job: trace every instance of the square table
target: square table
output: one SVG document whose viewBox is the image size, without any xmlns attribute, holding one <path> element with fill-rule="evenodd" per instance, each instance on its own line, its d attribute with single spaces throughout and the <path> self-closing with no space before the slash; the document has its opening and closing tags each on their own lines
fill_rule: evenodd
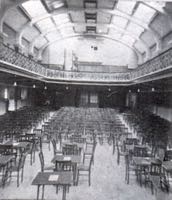
<svg viewBox="0 0 172 200">
<path fill-rule="evenodd" d="M 12 161 L 14 157 L 11 155 L 1 155 L 0 158 L 0 168 L 2 168 L 2 186 L 4 186 L 7 179 L 10 177 L 11 173 L 10 168 L 12 164 Z"/>
<path fill-rule="evenodd" d="M 69 162 L 69 160 L 67 159 L 66 161 L 66 158 L 71 158 L 70 159 L 70 160 L 73 166 L 73 179 L 74 185 L 75 185 L 77 178 L 77 165 L 81 163 L 81 155 L 55 155 L 51 162 L 54 163 L 55 163 L 56 167 L 55 167 L 57 170 L 57 163 L 59 162 L 63 163 L 65 162 Z"/>
<path fill-rule="evenodd" d="M 44 196 L 44 189 L 45 185 L 49 185 L 62 186 L 63 188 L 62 200 L 66 200 L 66 196 L 67 188 L 71 186 L 72 179 L 72 175 L 71 172 L 39 172 L 36 176 L 32 182 L 32 185 L 37 185 L 37 200 L 39 199 L 39 190 L 41 185 L 43 187 L 42 194 L 42 200 L 43 200 Z"/>
</svg>

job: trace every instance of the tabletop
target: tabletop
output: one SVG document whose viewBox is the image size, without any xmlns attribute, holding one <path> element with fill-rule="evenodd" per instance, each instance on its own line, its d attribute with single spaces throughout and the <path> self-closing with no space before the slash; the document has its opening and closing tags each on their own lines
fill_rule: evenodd
<svg viewBox="0 0 172 200">
<path fill-rule="evenodd" d="M 158 159 L 149 157 L 133 157 L 133 161 L 135 165 L 140 166 L 148 166 L 152 164 L 150 163 L 160 163 L 160 161 Z"/>
<path fill-rule="evenodd" d="M 7 141 L 9 142 L 4 143 L 3 145 L 7 147 L 20 148 L 25 148 L 31 143 L 27 142 L 23 142 L 25 141 L 21 142 L 23 141 L 19 142 Z"/>
<path fill-rule="evenodd" d="M 172 161 L 165 161 L 162 163 L 162 167 L 168 172 L 172 173 Z"/>
<path fill-rule="evenodd" d="M 66 145 L 75 145 L 79 148 L 83 149 L 85 144 L 81 143 L 74 142 L 70 143 L 72 142 L 66 142 L 68 141 L 64 142 L 61 144 L 65 146 Z"/>
<path fill-rule="evenodd" d="M 72 173 L 70 172 L 39 172 L 36 176 L 32 182 L 32 185 L 71 185 L 72 181 Z"/>
<path fill-rule="evenodd" d="M 62 162 L 65 161 L 63 162 L 71 160 L 72 163 L 77 163 L 77 164 L 81 162 L 81 156 L 79 155 L 55 155 L 51 162 L 56 163 L 54 162 L 58 161 Z"/>
<path fill-rule="evenodd" d="M 9 162 L 14 158 L 12 155 L 0 155 L 0 164 L 1 166 L 5 165 Z"/>
</svg>

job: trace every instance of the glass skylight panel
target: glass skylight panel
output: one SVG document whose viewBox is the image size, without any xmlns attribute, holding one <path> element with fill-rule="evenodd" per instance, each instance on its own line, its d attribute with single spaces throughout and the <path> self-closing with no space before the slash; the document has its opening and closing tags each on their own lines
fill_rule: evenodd
<svg viewBox="0 0 172 200">
<path fill-rule="evenodd" d="M 122 38 L 122 41 L 130 46 L 132 46 L 135 41 L 136 40 L 132 37 L 128 35 L 124 35 Z"/>
<path fill-rule="evenodd" d="M 122 28 L 125 28 L 127 24 L 128 20 L 121 17 L 115 16 L 114 16 L 112 20 L 112 24 L 113 24 Z"/>
<path fill-rule="evenodd" d="M 64 28 L 60 30 L 60 33 L 63 35 L 61 36 L 65 36 L 70 35 L 74 33 L 73 28 L 69 27 L 68 28 Z"/>
<path fill-rule="evenodd" d="M 36 24 L 40 29 L 42 31 L 46 30 L 47 32 L 47 30 L 52 28 L 56 26 L 54 24 L 51 19 L 52 18 L 46 18 L 42 20 L 36 23 Z"/>
<path fill-rule="evenodd" d="M 118 32 L 114 30 L 110 29 L 109 32 L 109 34 L 107 34 L 113 38 L 119 39 L 121 37 L 121 33 Z"/>
<path fill-rule="evenodd" d="M 162 2 L 158 1 L 158 2 L 151 1 L 149 2 L 145 2 L 146 4 L 158 11 L 164 13 L 163 8 L 165 6 L 165 2 L 161 1 Z"/>
<path fill-rule="evenodd" d="M 38 49 L 40 48 L 47 43 L 47 41 L 44 37 L 40 37 L 36 40 L 35 45 Z"/>
<path fill-rule="evenodd" d="M 55 9 L 57 9 L 63 6 L 64 6 L 64 2 L 61 0 L 57 1 L 52 2 L 52 7 Z"/>
<path fill-rule="evenodd" d="M 139 4 L 139 6 L 133 16 L 138 19 L 139 19 L 144 22 L 148 24 L 149 24 L 150 21 L 155 14 L 156 12 L 155 10 L 145 5 L 141 4 Z"/>
<path fill-rule="evenodd" d="M 140 26 L 131 22 L 130 23 L 127 28 L 127 32 L 128 31 L 139 37 L 140 35 L 144 30 L 145 29 Z"/>
<path fill-rule="evenodd" d="M 57 32 L 52 32 L 47 34 L 46 37 L 49 41 L 52 41 L 57 39 L 60 38 L 60 34 L 56 31 Z"/>
<path fill-rule="evenodd" d="M 128 2 L 130 1 L 118 1 L 116 8 L 119 10 L 128 14 L 131 14 L 135 6 L 136 2 L 134 1 Z"/>
<path fill-rule="evenodd" d="M 53 18 L 56 24 L 59 25 L 70 22 L 70 20 L 68 14 L 58 14 L 60 15 L 53 16 Z"/>
<path fill-rule="evenodd" d="M 47 12 L 43 5 L 40 1 L 31 0 L 29 1 L 28 1 L 22 4 L 22 6 L 24 9 L 30 16 L 32 18 L 43 15 L 43 14 L 47 14 Z"/>
</svg>

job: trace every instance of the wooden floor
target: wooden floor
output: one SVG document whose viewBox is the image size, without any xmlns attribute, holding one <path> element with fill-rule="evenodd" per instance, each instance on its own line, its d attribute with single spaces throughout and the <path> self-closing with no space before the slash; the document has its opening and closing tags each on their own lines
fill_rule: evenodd
<svg viewBox="0 0 172 200">
<path fill-rule="evenodd" d="M 89 187 L 86 179 L 80 181 L 78 186 L 72 186 L 67 196 L 67 200 L 134 200 L 132 199 L 141 200 L 172 200 L 172 190 L 169 194 L 159 191 L 153 196 L 149 187 L 140 187 L 136 181 L 135 176 L 131 176 L 131 180 L 129 185 L 126 184 L 124 178 L 125 173 L 125 169 L 124 160 L 122 159 L 119 167 L 116 162 L 116 155 L 112 155 L 112 146 L 106 143 L 102 145 L 98 144 L 96 148 L 95 157 L 95 162 L 92 168 L 92 175 L 91 186 Z M 27 158 L 25 167 L 24 178 L 24 182 L 17 189 L 16 183 L 16 179 L 12 179 L 12 180 L 4 189 L 0 188 L 0 199 L 9 199 L 28 200 L 32 200 L 36 198 L 36 187 L 31 185 L 32 180 L 40 169 L 40 165 L 37 152 L 36 157 L 36 161 L 31 167 L 29 161 L 29 155 Z M 45 199 L 49 200 L 62 199 L 62 193 L 61 191 L 57 194 L 54 186 L 47 186 L 45 189 Z M 45 157 L 46 155 L 45 162 L 48 163 L 53 156 L 52 147 L 50 152 L 48 149 L 48 147 L 45 143 L 43 147 Z"/>
</svg>

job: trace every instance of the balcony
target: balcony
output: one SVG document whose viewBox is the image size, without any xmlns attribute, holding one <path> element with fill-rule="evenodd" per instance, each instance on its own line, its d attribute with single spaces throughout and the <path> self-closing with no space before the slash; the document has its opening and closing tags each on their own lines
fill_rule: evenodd
<svg viewBox="0 0 172 200">
<path fill-rule="evenodd" d="M 4 65 L 6 69 L 9 68 L 15 71 L 19 71 L 22 73 L 30 73 L 30 78 L 34 75 L 44 80 L 50 81 L 69 81 L 84 82 L 101 83 L 99 82 L 106 83 L 116 83 L 120 84 L 121 83 L 126 84 L 133 83 L 140 80 L 144 78 L 145 79 L 151 76 L 156 75 L 160 73 L 164 74 L 169 72 L 172 68 L 172 47 L 163 53 L 156 57 L 148 61 L 136 69 L 129 72 L 116 72 L 112 73 L 92 72 L 65 71 L 57 69 L 51 69 L 35 61 L 20 53 L 19 53 L 5 45 L 0 42 L 0 63 L 1 67 L 0 70 L 4 69 L 3 68 Z"/>
</svg>

